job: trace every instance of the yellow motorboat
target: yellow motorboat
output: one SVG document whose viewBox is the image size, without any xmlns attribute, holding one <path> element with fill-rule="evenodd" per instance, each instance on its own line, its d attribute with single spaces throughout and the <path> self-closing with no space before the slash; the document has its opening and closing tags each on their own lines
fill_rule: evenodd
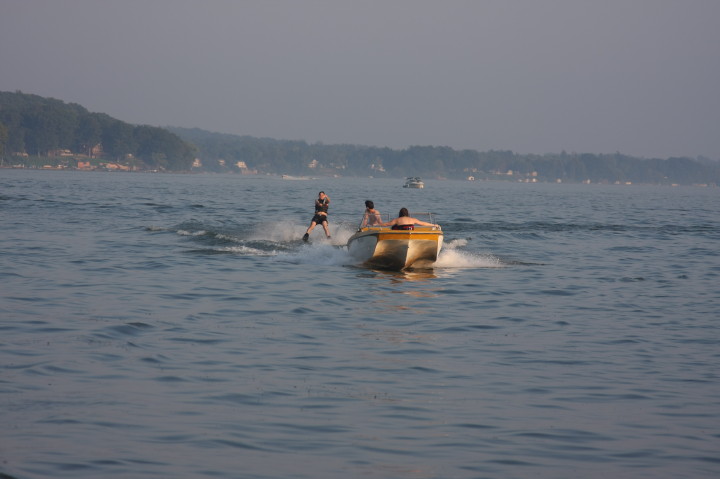
<svg viewBox="0 0 720 479">
<path fill-rule="evenodd" d="M 416 225 L 409 229 L 394 229 L 389 226 L 369 225 L 362 222 L 356 232 L 349 239 L 347 244 L 348 250 L 352 257 L 369 266 L 382 269 L 397 270 L 412 268 L 429 268 L 436 261 L 443 244 L 443 232 L 440 226 L 422 226 Z M 431 213 L 414 213 L 414 217 L 428 217 L 427 222 L 433 223 Z"/>
</svg>

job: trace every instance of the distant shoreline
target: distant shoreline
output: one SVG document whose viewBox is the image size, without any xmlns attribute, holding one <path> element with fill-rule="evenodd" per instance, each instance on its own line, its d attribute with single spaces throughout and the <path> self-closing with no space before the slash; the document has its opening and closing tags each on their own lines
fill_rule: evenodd
<svg viewBox="0 0 720 479">
<path fill-rule="evenodd" d="M 232 172 L 188 171 L 144 170 L 123 171 L 100 169 L 83 169 L 64 167 L 30 167 L 8 166 L 2 165 L 0 170 L 8 170 L 58 172 L 108 173 L 119 174 L 164 174 L 230 176 L 253 177 L 265 178 L 270 177 L 282 180 L 311 180 L 341 178 L 364 178 L 366 177 L 348 176 L 294 177 L 290 175 L 281 175 L 269 173 L 262 173 L 248 174 Z M 509 179 L 496 179 L 482 178 L 470 180 L 465 179 L 431 178 L 432 181 L 445 181 L 478 182 L 533 184 L 577 185 L 624 186 L 690 187 L 715 188 L 719 186 L 711 183 L 705 184 L 700 183 L 692 184 L 670 183 L 618 182 L 593 182 L 588 180 L 580 182 L 568 181 L 559 182 L 555 181 L 532 181 Z M 381 179 L 403 179 L 400 177 L 384 177 Z"/>
</svg>

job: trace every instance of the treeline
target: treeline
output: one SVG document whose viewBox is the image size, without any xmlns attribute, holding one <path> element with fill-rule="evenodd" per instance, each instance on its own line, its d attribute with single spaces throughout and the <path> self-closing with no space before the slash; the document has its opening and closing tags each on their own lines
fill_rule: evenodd
<svg viewBox="0 0 720 479">
<path fill-rule="evenodd" d="M 352 145 L 339 145 L 309 144 L 303 141 L 289 141 L 214 133 L 196 129 L 170 128 L 172 132 L 197 146 L 204 169 L 212 171 L 238 170 L 238 161 L 250 171 L 289 175 L 402 177 L 407 176 L 460 179 L 471 177 L 478 179 L 502 179 L 515 181 L 580 182 L 674 184 L 720 184 L 720 162 L 699 158 L 644 159 L 620 154 L 561 153 L 540 155 L 522 155 L 507 151 L 495 151 L 455 150 L 449 147 L 415 146 L 403 150 Z"/>
<path fill-rule="evenodd" d="M 92 113 L 80 105 L 20 92 L 0 92 L 0 155 L 5 157 L 20 154 L 32 157 L 55 157 L 58 151 L 69 151 L 90 158 L 100 157 L 106 160 L 129 164 L 142 169 L 189 170 L 195 157 L 194 147 L 166 129 L 143 125 L 137 126 L 120 121 L 102 113 Z"/>
<path fill-rule="evenodd" d="M 0 92 L 0 164 L 29 163 L 33 157 L 43 162 L 63 152 L 95 162 L 111 161 L 137 169 L 156 169 L 170 171 L 198 171 L 310 176 L 405 177 L 499 179 L 515 181 L 633 183 L 676 184 L 720 184 L 720 162 L 701 158 L 644 159 L 620 154 L 561 153 L 540 155 L 522 155 L 509 151 L 456 150 L 441 146 L 414 146 L 401 150 L 345 144 L 335 145 L 215 133 L 197 129 L 130 125 L 102 113 L 91 113 L 79 105 L 19 92 Z"/>
</svg>

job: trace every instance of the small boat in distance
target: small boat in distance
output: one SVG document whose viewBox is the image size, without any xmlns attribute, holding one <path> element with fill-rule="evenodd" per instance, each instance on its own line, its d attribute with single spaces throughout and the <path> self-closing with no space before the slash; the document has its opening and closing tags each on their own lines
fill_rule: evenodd
<svg viewBox="0 0 720 479">
<path fill-rule="evenodd" d="M 349 239 L 347 245 L 350 255 L 357 260 L 362 261 L 365 265 L 377 268 L 398 271 L 410 268 L 429 268 L 436 261 L 443 244 L 443 233 L 440 226 L 413 226 L 409 229 L 393 229 L 389 226 L 371 225 L 365 224 L 365 217 L 357 230 Z M 413 216 L 429 223 L 433 223 L 432 213 L 414 213 Z M 384 223 L 388 222 L 390 218 L 383 218 Z"/>
<path fill-rule="evenodd" d="M 305 176 L 295 176 L 283 174 L 281 177 L 284 180 L 306 180 L 317 179 Z"/>
<path fill-rule="evenodd" d="M 424 183 L 420 177 L 407 177 L 405 184 L 402 186 L 405 188 L 420 188 L 420 189 L 424 188 Z"/>
</svg>

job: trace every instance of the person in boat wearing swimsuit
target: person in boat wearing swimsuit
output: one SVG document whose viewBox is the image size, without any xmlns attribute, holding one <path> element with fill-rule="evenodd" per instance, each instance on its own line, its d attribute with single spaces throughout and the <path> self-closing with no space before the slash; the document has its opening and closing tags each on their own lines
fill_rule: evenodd
<svg viewBox="0 0 720 479">
<path fill-rule="evenodd" d="M 400 209 L 398 217 L 390 221 L 385 223 L 381 223 L 380 226 L 391 226 L 395 230 L 406 230 L 413 229 L 414 225 L 429 226 L 434 227 L 438 227 L 439 225 L 426 222 L 417 219 L 409 216 L 408 209 L 404 207 Z"/>
<path fill-rule="evenodd" d="M 374 208 L 374 202 L 368 199 L 365 203 L 366 209 L 363 216 L 362 227 L 368 226 L 379 225 L 382 223 L 381 215 L 379 211 Z"/>
<path fill-rule="evenodd" d="M 317 224 L 321 224 L 325 232 L 327 239 L 331 239 L 331 237 L 328 226 L 328 210 L 330 202 L 330 198 L 322 191 L 319 191 L 318 197 L 315 201 L 315 213 L 312 219 L 311 223 L 303 237 L 303 241 L 307 242 L 310 234 Z"/>
</svg>

